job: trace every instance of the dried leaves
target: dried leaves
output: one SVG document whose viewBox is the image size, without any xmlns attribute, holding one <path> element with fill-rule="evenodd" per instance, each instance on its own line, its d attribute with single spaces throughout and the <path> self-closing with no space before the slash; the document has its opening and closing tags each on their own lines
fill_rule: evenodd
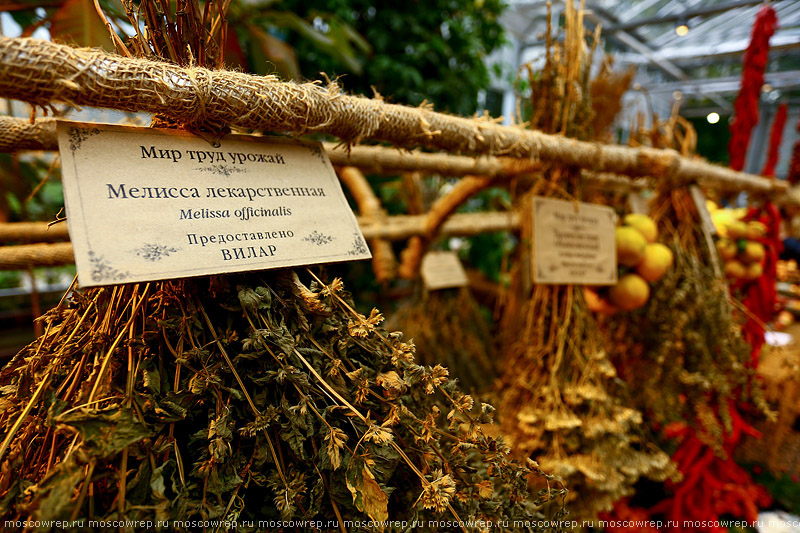
<svg viewBox="0 0 800 533">
<path fill-rule="evenodd" d="M 435 291 L 418 296 L 401 306 L 389 319 L 390 328 L 402 330 L 408 338 L 414 339 L 419 348 L 420 363 L 429 365 L 442 364 L 448 368 L 453 379 L 458 379 L 461 387 L 469 391 L 480 391 L 489 388 L 497 376 L 495 364 L 493 340 L 486 320 L 469 290 L 464 288 L 456 290 Z"/>
<path fill-rule="evenodd" d="M 415 364 L 413 344 L 379 328 L 383 318 L 377 310 L 365 317 L 354 312 L 338 279 L 326 286 L 313 276 L 306 283 L 290 271 L 262 278 L 235 276 L 151 284 L 147 293 L 138 285 L 93 289 L 76 295 L 70 307 L 55 310 L 46 317 L 46 334 L 25 349 L 0 374 L 0 401 L 9 407 L 0 416 L 6 428 L 21 421 L 0 464 L 0 513 L 3 519 L 27 518 L 50 519 L 88 516 L 90 508 L 95 519 L 162 520 L 196 518 L 238 520 L 242 531 L 254 531 L 259 520 L 281 519 L 424 520 L 528 520 L 545 517 L 528 498 L 528 476 L 542 477 L 538 468 L 511 463 L 505 443 L 483 432 L 494 410 L 457 390 L 444 367 Z M 554 489 L 539 499 L 539 505 L 561 493 Z"/>
<path fill-rule="evenodd" d="M 722 432 L 731 433 L 732 425 L 726 409 L 717 409 L 721 405 L 727 405 L 731 399 L 752 403 L 765 413 L 769 411 L 754 369 L 747 367 L 751 349 L 742 336 L 727 289 L 722 281 L 717 279 L 710 265 L 704 264 L 696 254 L 676 245 L 676 263 L 653 292 L 647 305 L 642 311 L 615 321 L 610 330 L 618 332 L 616 343 L 619 360 L 631 389 L 636 405 L 650 413 L 651 421 L 663 426 L 673 421 L 687 421 L 702 429 L 698 434 L 703 441 L 722 455 Z"/>
</svg>

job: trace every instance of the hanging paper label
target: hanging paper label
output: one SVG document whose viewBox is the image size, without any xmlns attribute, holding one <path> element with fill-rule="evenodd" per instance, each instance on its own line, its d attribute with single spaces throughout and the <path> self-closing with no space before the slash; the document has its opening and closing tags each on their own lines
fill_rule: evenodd
<svg viewBox="0 0 800 533">
<path fill-rule="evenodd" d="M 706 199 L 704 194 L 698 185 L 694 184 L 689 186 L 689 191 L 701 221 L 703 231 L 707 232 L 712 236 L 716 234 L 716 228 L 712 220 L 706 203 Z"/>
<path fill-rule="evenodd" d="M 573 202 L 537 197 L 534 201 L 533 217 L 534 231 L 534 257 L 533 262 L 534 282 L 544 284 L 610 285 L 617 283 L 617 268 L 615 242 L 616 213 L 610 207 L 578 202 Z"/>
<path fill-rule="evenodd" d="M 468 285 L 468 281 L 466 273 L 460 260 L 455 252 L 449 251 L 431 251 L 424 255 L 421 264 L 421 276 L 426 289 L 431 290 L 436 290 L 461 287 Z"/>
<path fill-rule="evenodd" d="M 186 131 L 67 122 L 57 123 L 68 224 L 81 286 L 92 286 L 186 277 L 365 259 L 372 257 L 326 154 L 320 144 L 283 139 L 229 135 L 213 144 Z"/>
</svg>

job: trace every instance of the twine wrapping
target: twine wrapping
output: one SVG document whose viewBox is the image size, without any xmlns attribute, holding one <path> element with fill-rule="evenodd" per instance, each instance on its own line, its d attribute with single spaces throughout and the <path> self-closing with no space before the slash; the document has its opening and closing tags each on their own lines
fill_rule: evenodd
<svg viewBox="0 0 800 533">
<path fill-rule="evenodd" d="M 53 266 L 74 263 L 71 244 L 66 243 L 4 246 L 0 248 L 0 270 L 14 270 L 37 266 Z M 475 213 L 455 214 L 449 217 L 439 230 L 440 236 L 470 236 L 486 233 L 502 231 L 516 231 L 520 225 L 519 214 L 510 213 Z M 360 216 L 358 221 L 366 240 L 402 241 L 416 235 L 421 235 L 426 231 L 427 215 L 400 215 L 388 217 L 384 220 L 366 219 Z M 48 223 L 0 223 L 0 242 L 37 240 L 37 236 L 48 235 L 46 228 Z M 30 232 L 26 237 L 23 232 Z"/>
<path fill-rule="evenodd" d="M 536 166 L 535 160 L 486 156 L 477 158 L 439 153 L 412 152 L 377 146 L 353 146 L 348 149 L 332 143 L 323 144 L 333 164 L 355 166 L 366 172 L 379 174 L 394 171 L 419 171 L 448 176 L 479 175 L 499 178 L 515 176 L 532 171 Z M 736 191 L 743 190 L 782 194 L 788 189 L 785 183 L 712 165 L 698 160 L 681 159 L 681 165 L 672 179 L 689 182 L 694 181 L 702 185 L 716 188 L 721 191 Z M 0 153 L 34 149 L 56 150 L 55 123 L 49 119 L 39 119 L 34 125 L 23 119 L 0 116 Z M 648 185 L 642 181 L 632 182 L 619 171 L 598 172 L 588 166 L 584 166 L 583 176 L 590 185 L 598 187 L 641 189 Z M 704 174 L 698 166 L 713 169 L 709 174 Z M 692 171 L 691 177 L 683 177 L 686 168 Z M 631 148 L 617 147 L 626 150 L 637 150 Z M 653 177 L 639 173 L 637 176 Z"/>
<path fill-rule="evenodd" d="M 37 120 L 32 125 L 29 121 L 3 116 L 0 120 L 0 153 L 14 152 L 24 150 L 57 150 L 56 123 L 54 119 L 45 118 Z"/>
<path fill-rule="evenodd" d="M 14 270 L 25 269 L 29 267 L 48 266 L 58 266 L 74 263 L 74 257 L 71 243 L 56 243 L 54 244 L 35 244 L 11 246 L 0 248 L 0 270 Z"/>
<path fill-rule="evenodd" d="M 184 123 L 187 127 L 212 128 L 224 125 L 301 134 L 318 131 L 337 136 L 344 142 L 355 143 L 368 138 L 407 148 L 422 146 L 458 153 L 510 156 L 525 159 L 533 158 L 566 166 L 627 175 L 632 177 L 651 176 L 684 182 L 695 182 L 704 178 L 752 185 L 757 176 L 738 173 L 702 161 L 683 158 L 675 151 L 641 147 L 635 148 L 586 142 L 498 124 L 488 120 L 452 116 L 427 109 L 388 104 L 380 100 L 342 94 L 336 84 L 279 82 L 275 76 L 256 76 L 235 72 L 181 67 L 144 59 L 124 58 L 96 50 L 80 49 L 36 39 L 0 37 L 0 97 L 15 98 L 43 107 L 58 102 L 116 109 L 125 111 L 158 113 Z M 774 183 L 763 190 L 785 190 L 785 184 Z"/>
</svg>

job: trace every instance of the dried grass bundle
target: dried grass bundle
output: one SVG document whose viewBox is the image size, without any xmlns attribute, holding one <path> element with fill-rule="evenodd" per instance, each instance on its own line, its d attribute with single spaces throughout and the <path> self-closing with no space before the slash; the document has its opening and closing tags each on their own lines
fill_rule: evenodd
<svg viewBox="0 0 800 533">
<path fill-rule="evenodd" d="M 467 288 L 439 291 L 421 291 L 392 314 L 387 324 L 388 328 L 403 331 L 406 337 L 414 341 L 421 364 L 429 365 L 442 364 L 450 370 L 451 378 L 457 378 L 462 389 L 475 392 L 485 391 L 497 377 L 492 337 L 489 326 L 477 303 Z"/>
<path fill-rule="evenodd" d="M 581 288 L 569 285 L 532 285 L 532 205 L 534 196 L 550 196 L 574 201 L 581 198 L 580 177 L 574 169 L 552 166 L 545 169 L 531 188 L 517 193 L 518 206 L 522 213 L 521 259 L 512 272 L 512 283 L 501 323 L 505 370 L 498 383 L 502 431 L 513 440 L 515 452 L 535 457 L 544 469 L 563 479 L 570 491 L 574 512 L 584 518 L 592 518 L 602 511 L 610 510 L 614 502 L 633 491 L 633 485 L 641 476 L 662 480 L 674 472 L 668 456 L 654 445 L 642 427 L 642 414 L 630 405 L 625 388 L 619 381 L 605 349 L 603 337 L 585 303 Z M 599 33 L 587 51 L 581 13 L 567 1 L 565 39 L 563 47 L 548 38 L 548 50 L 543 73 L 528 73 L 533 91 L 531 127 L 583 138 L 591 135 L 594 114 L 588 96 L 591 57 L 598 41 Z"/>
<path fill-rule="evenodd" d="M 499 526 L 543 517 L 536 507 L 559 492 L 544 493 L 536 503 L 528 500 L 528 478 L 539 469 L 510 462 L 508 446 L 482 432 L 481 425 L 491 422 L 493 408 L 459 391 L 442 365 L 424 366 L 414 363 L 414 346 L 379 328 L 383 317 L 376 309 L 367 317 L 355 313 L 338 279 L 326 286 L 310 271 L 304 284 L 292 270 L 265 275 L 237 276 L 108 287 L 78 292 L 44 317 L 45 334 L 18 354 L 0 374 L 0 421 L 7 435 L 0 448 L 0 514 L 3 520 L 22 519 L 172 520 L 205 519 L 240 520 L 240 529 L 255 531 L 259 520 L 336 520 L 343 532 L 346 520 L 489 520 Z"/>
</svg>

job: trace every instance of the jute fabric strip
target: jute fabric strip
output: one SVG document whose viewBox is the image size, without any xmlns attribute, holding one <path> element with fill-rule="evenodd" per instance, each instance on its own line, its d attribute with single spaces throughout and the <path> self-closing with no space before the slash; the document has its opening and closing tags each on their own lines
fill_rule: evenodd
<svg viewBox="0 0 800 533">
<path fill-rule="evenodd" d="M 376 146 L 352 146 L 349 150 L 334 143 L 323 143 L 333 164 L 355 166 L 365 172 L 381 174 L 396 171 L 418 171 L 447 176 L 477 175 L 500 178 L 514 176 L 533 171 L 537 166 L 536 160 L 486 156 L 472 157 L 439 153 L 428 153 Z M 739 172 L 700 161 L 681 159 L 681 169 L 690 169 L 698 183 L 725 191 L 738 191 L 743 190 L 781 194 L 786 190 L 785 183 L 749 174 Z M 54 120 L 40 119 L 33 125 L 26 120 L 9 117 L 0 117 L 0 152 L 11 152 L 21 150 L 57 150 Z M 658 179 L 649 184 L 639 180 L 633 182 L 619 173 L 600 173 L 583 166 L 583 178 L 592 186 L 614 189 L 639 189 L 658 184 Z M 712 171 L 704 173 L 709 167 Z"/>
<path fill-rule="evenodd" d="M 36 266 L 51 266 L 74 263 L 71 244 L 67 243 L 14 245 L 0 247 L 0 270 L 13 270 Z M 476 213 L 454 214 L 440 227 L 439 236 L 471 236 L 485 233 L 517 230 L 521 224 L 518 213 Z M 359 224 L 366 239 L 373 240 L 401 241 L 416 235 L 422 235 L 426 228 L 427 215 L 401 215 L 388 217 L 383 221 L 378 221 L 373 218 L 367 219 L 359 217 Z M 13 235 L 12 241 L 35 240 L 20 238 L 21 230 L 15 227 L 25 225 L 31 236 L 45 235 L 47 223 L 0 223 L 0 242 L 9 242 L 2 238 L 7 235 Z"/>
<path fill-rule="evenodd" d="M 318 131 L 334 135 L 351 144 L 368 138 L 406 148 L 423 146 L 455 153 L 510 156 L 524 159 L 533 158 L 562 165 L 636 177 L 651 176 L 672 181 L 693 182 L 705 178 L 725 181 L 732 171 L 702 161 L 683 158 L 675 151 L 596 144 L 498 124 L 490 121 L 452 116 L 423 108 L 414 108 L 356 96 L 343 95 L 336 84 L 280 82 L 275 76 L 255 76 L 236 72 L 180 67 L 150 60 L 125 58 L 90 49 L 78 49 L 41 40 L 0 37 L 0 97 L 15 98 L 42 107 L 56 102 L 162 114 L 191 127 L 204 128 L 226 125 L 296 134 Z M 756 176 L 741 175 L 737 178 L 743 185 Z M 776 181 L 771 187 L 781 189 L 786 186 Z"/>
<path fill-rule="evenodd" d="M 56 242 L 70 240 L 66 223 L 62 223 L 51 226 L 45 222 L 17 222 L 15 223 L 0 223 L 0 243 L 6 243 L 15 242 L 20 243 L 39 242 Z"/>
<path fill-rule="evenodd" d="M 74 257 L 71 243 L 55 243 L 53 244 L 34 244 L 10 246 L 0 248 L 0 270 L 16 270 L 39 266 L 56 266 L 74 263 Z"/>
</svg>

